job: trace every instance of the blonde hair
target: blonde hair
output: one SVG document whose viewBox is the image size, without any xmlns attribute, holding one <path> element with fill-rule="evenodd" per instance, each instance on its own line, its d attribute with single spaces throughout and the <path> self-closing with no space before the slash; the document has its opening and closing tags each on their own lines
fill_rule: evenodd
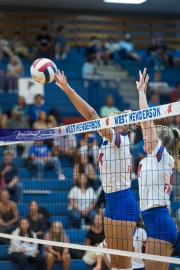
<svg viewBox="0 0 180 270">
<path fill-rule="evenodd" d="M 129 113 L 133 111 L 130 110 L 126 110 L 122 111 L 116 111 L 112 113 L 118 115 Z M 129 127 L 129 123 L 128 125 L 123 125 L 125 129 L 124 132 L 125 133 L 129 132 L 130 131 L 131 131 Z"/>
<path fill-rule="evenodd" d="M 180 130 L 176 128 L 172 128 L 165 126 L 160 125 L 156 125 L 155 127 L 159 138 L 162 139 L 163 142 L 166 148 L 170 155 L 174 158 L 175 164 L 175 168 L 177 168 L 180 172 Z"/>
</svg>

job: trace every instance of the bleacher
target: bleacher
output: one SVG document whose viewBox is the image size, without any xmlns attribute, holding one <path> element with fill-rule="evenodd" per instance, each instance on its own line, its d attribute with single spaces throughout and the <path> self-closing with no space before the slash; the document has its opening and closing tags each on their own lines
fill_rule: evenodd
<svg viewBox="0 0 180 270">
<path fill-rule="evenodd" d="M 105 96 L 111 93 L 115 98 L 115 105 L 122 110 L 128 107 L 128 103 L 124 101 L 123 96 L 115 87 L 113 87 L 105 80 L 105 86 L 101 87 L 96 84 L 91 84 L 88 88 L 84 87 L 84 83 L 81 79 L 81 68 L 84 61 L 84 47 L 91 36 L 97 35 L 103 42 L 110 34 L 119 39 L 123 38 L 125 32 L 129 32 L 132 34 L 135 46 L 143 57 L 143 63 L 129 62 L 121 62 L 122 68 L 129 73 L 127 74 L 131 77 L 137 78 L 139 69 L 143 69 L 147 64 L 145 60 L 146 54 L 146 49 L 149 43 L 150 36 L 162 34 L 164 40 L 168 42 L 169 47 L 175 56 L 179 56 L 177 49 L 180 49 L 179 43 L 179 39 L 180 28 L 176 27 L 176 21 L 171 19 L 150 19 L 145 19 L 123 17 L 93 16 L 71 15 L 48 15 L 48 20 L 46 14 L 1 13 L 1 20 L 0 25 L 5 37 L 10 38 L 15 30 L 22 32 L 22 35 L 28 45 L 34 46 L 34 38 L 37 34 L 41 26 L 48 25 L 52 33 L 59 24 L 66 25 L 68 38 L 72 47 L 66 61 L 55 61 L 59 69 L 64 71 L 68 79 L 69 84 L 77 90 L 78 94 L 99 112 L 100 107 L 104 104 Z M 85 238 L 86 230 L 76 230 L 70 229 L 70 223 L 67 214 L 68 201 L 67 195 L 73 184 L 72 170 L 72 166 L 68 165 L 63 167 L 63 171 L 66 177 L 66 181 L 59 181 L 53 169 L 45 171 L 44 181 L 40 181 L 36 180 L 36 176 L 32 179 L 33 172 L 23 167 L 23 161 L 20 157 L 13 161 L 19 168 L 19 174 L 20 180 L 23 185 L 24 197 L 23 203 L 17 205 L 21 217 L 28 213 L 28 203 L 33 199 L 38 201 L 40 206 L 45 207 L 51 212 L 51 221 L 61 221 L 67 234 L 68 234 L 71 243 L 84 244 Z M 45 86 L 45 102 L 51 108 L 58 108 L 64 117 L 64 122 L 68 121 L 74 121 L 72 117 L 79 117 L 78 112 L 64 93 L 57 88 L 54 83 Z M 5 270 L 12 270 L 17 269 L 15 265 L 7 260 L 7 252 L 8 246 L 0 245 L 0 269 Z M 0 93 L 1 100 L 0 104 L 4 112 L 8 111 L 16 101 L 17 94 Z M 179 69 L 175 70 L 169 68 L 162 71 L 163 79 L 168 82 L 170 86 L 174 86 L 179 79 Z M 72 260 L 70 270 L 77 269 L 92 269 L 92 267 L 85 266 L 82 260 Z M 176 215 L 176 211 L 180 206 L 177 191 L 172 198 L 171 204 L 173 215 Z M 138 183 L 135 179 L 132 183 L 132 192 L 137 201 L 139 201 Z M 25 72 L 24 77 L 29 76 L 30 63 L 23 58 Z M 52 270 L 63 269 L 61 263 L 55 263 Z M 148 65 L 148 72 L 151 78 L 153 78 L 154 69 Z M 5 59 L 3 64 L 7 65 L 7 59 Z M 34 269 L 29 266 L 28 270 Z M 178 185 L 178 180 L 175 184 Z M 0 154 L 2 157 L 2 150 Z"/>
</svg>

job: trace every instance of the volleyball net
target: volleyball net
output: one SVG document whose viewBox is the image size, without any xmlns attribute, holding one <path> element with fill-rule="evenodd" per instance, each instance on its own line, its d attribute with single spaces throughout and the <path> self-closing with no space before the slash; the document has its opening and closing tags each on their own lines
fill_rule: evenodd
<svg viewBox="0 0 180 270">
<path fill-rule="evenodd" d="M 106 141 L 103 142 L 99 132 L 103 129 L 125 125 L 131 131 L 129 135 L 132 164 L 128 171 L 131 181 L 131 192 L 139 205 L 138 164 L 146 155 L 143 146 L 143 141 L 140 123 L 145 121 L 152 120 L 158 125 L 180 128 L 180 102 L 176 102 L 143 110 L 129 112 L 94 120 L 42 130 L 10 130 L 2 131 L 0 138 L 1 179 L 0 186 L 1 192 L 0 215 L 0 250 L 3 245 L 12 246 L 12 241 L 35 243 L 40 245 L 40 252 L 48 252 L 49 245 L 57 252 L 62 252 L 63 248 L 68 248 L 73 260 L 82 259 L 88 265 L 92 265 L 92 270 L 96 262 L 96 254 L 109 254 L 138 259 L 171 263 L 180 265 L 180 258 L 178 258 L 178 243 L 172 248 L 171 257 L 141 253 L 142 247 L 146 240 L 141 238 L 140 247 L 134 248 L 134 252 L 114 249 L 99 245 L 105 237 L 103 230 L 103 221 L 106 204 L 105 196 L 101 182 L 101 174 L 98 163 L 102 163 L 102 156 L 98 149 L 103 145 L 108 147 Z M 168 189 L 171 203 L 169 210 L 172 219 L 176 224 L 178 230 L 180 207 L 178 191 L 180 187 L 180 173 L 175 169 L 171 195 Z M 20 220 L 28 221 L 32 230 L 38 235 L 36 239 L 30 234 L 26 234 L 27 237 L 23 237 L 23 225 Z M 119 157 L 119 167 L 125 158 Z M 9 199 L 4 189 L 9 192 Z M 100 233 L 95 232 L 101 228 Z M 15 206 L 10 202 L 15 201 Z M 17 229 L 21 227 L 21 233 Z"/>
</svg>

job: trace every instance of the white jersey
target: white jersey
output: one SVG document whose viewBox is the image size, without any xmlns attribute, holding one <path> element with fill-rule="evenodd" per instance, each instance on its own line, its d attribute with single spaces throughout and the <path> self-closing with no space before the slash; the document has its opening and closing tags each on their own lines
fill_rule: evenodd
<svg viewBox="0 0 180 270">
<path fill-rule="evenodd" d="M 142 228 L 136 228 L 135 231 L 133 238 L 133 252 L 142 253 L 142 249 L 143 245 L 145 245 L 146 240 L 147 236 L 146 231 Z M 144 261 L 142 259 L 138 258 L 132 258 L 131 263 L 132 261 L 132 267 L 133 269 L 144 268 Z"/>
<path fill-rule="evenodd" d="M 101 176 L 102 185 L 105 192 L 106 193 L 111 193 L 130 188 L 130 182 L 131 160 L 131 156 L 129 147 L 130 145 L 129 139 L 128 135 L 124 136 L 121 135 L 117 133 L 113 130 L 113 136 L 111 144 L 107 139 L 103 137 L 103 142 L 99 152 L 99 156 L 98 157 Z"/>
<path fill-rule="evenodd" d="M 174 161 L 173 157 L 169 154 L 161 141 L 159 141 L 156 146 L 153 152 L 145 158 L 139 163 L 138 170 L 139 191 L 140 199 L 140 207 L 141 211 L 160 206 L 169 206 L 170 204 L 169 199 L 172 187 L 173 181 L 173 172 L 172 170 L 174 166 Z"/>
</svg>

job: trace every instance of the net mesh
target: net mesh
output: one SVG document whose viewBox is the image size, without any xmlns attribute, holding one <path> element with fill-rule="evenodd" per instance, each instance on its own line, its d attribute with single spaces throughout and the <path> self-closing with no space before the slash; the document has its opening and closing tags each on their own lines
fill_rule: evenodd
<svg viewBox="0 0 180 270">
<path fill-rule="evenodd" d="M 102 257 L 102 266 L 104 262 L 108 268 L 112 267 L 115 262 L 104 254 L 120 255 L 124 258 L 132 257 L 133 269 L 144 267 L 144 259 L 153 262 L 161 262 L 171 263 L 170 267 L 173 267 L 172 263 L 180 264 L 180 259 L 174 257 L 179 255 L 179 244 L 175 240 L 180 221 L 179 214 L 179 182 L 180 176 L 177 168 L 173 169 L 174 178 L 170 177 L 168 183 L 165 178 L 154 181 L 152 171 L 159 171 L 152 162 L 150 168 L 146 166 L 146 183 L 137 183 L 141 172 L 139 164 L 146 156 L 143 146 L 143 139 L 140 123 L 152 119 L 156 125 L 162 125 L 170 128 L 165 136 L 170 137 L 173 127 L 180 129 L 180 103 L 178 102 L 140 111 L 127 113 L 106 118 L 45 130 L 14 130 L 8 131 L 8 136 L 1 136 L 0 141 L 1 169 L 1 178 L 0 187 L 1 191 L 0 214 L 0 243 L 7 248 L 3 257 L 7 257 L 8 248 L 10 253 L 15 252 L 15 245 L 22 245 L 22 248 L 31 250 L 32 245 L 24 243 L 34 241 L 34 252 L 37 248 L 41 254 L 49 252 L 55 256 L 54 260 L 66 261 L 68 266 L 71 257 L 72 269 L 79 269 L 78 260 L 83 258 L 83 263 L 94 269 L 98 256 Z M 123 188 L 125 191 L 129 186 L 133 196 L 139 205 L 140 197 L 143 193 L 144 203 L 152 200 L 156 208 L 160 206 L 158 200 L 162 199 L 164 204 L 168 205 L 170 216 L 169 220 L 163 220 L 167 213 L 157 213 L 158 220 L 152 219 L 154 223 L 160 227 L 165 227 L 166 231 L 172 230 L 168 237 L 174 244 L 169 254 L 169 247 L 163 243 L 163 237 L 160 242 L 154 241 L 154 251 L 149 251 L 151 255 L 147 254 L 146 229 L 140 220 L 136 231 L 130 222 L 118 223 L 119 216 L 124 215 L 128 218 L 128 213 L 124 213 L 123 205 L 117 206 L 120 197 L 108 197 L 106 193 L 116 193 Z M 107 138 L 103 139 L 99 130 L 120 126 L 126 124 L 131 131 L 119 141 L 115 133 L 112 138 L 112 143 L 119 150 L 114 150 L 110 145 Z M 162 148 L 157 149 L 156 157 L 160 160 L 165 175 L 168 153 L 162 158 Z M 19 237 L 24 236 L 23 230 L 27 225 L 28 220 L 32 231 L 36 232 L 36 237 L 28 231 L 23 239 Z M 180 154 L 180 150 L 176 140 L 176 145 L 173 149 L 177 159 Z M 152 195 L 144 194 L 148 185 L 152 185 Z M 129 213 L 132 217 L 135 210 L 128 203 Z M 126 155 L 127 147 L 130 147 L 130 156 Z M 123 138 L 127 138 L 130 143 L 128 146 Z M 153 232 L 156 237 L 159 228 Z M 123 151 L 122 156 L 115 151 Z M 121 181 L 123 176 L 127 181 Z M 126 192 L 124 196 L 130 196 Z M 167 204 L 170 198 L 170 206 Z M 142 215 L 142 219 L 148 218 Z M 130 182 L 127 180 L 130 176 Z"/>
</svg>

